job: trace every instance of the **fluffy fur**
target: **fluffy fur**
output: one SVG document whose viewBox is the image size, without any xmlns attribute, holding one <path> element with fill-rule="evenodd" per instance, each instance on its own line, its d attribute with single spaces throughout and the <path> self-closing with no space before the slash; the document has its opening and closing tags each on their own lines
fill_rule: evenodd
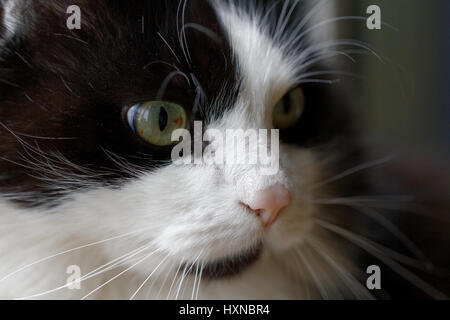
<svg viewBox="0 0 450 320">
<path fill-rule="evenodd" d="M 287 299 L 348 297 L 365 298 L 372 297 L 355 275 L 352 268 L 357 268 L 358 258 L 335 239 L 316 224 L 315 217 L 327 214 L 317 201 L 320 196 L 345 194 L 349 185 L 359 188 L 360 178 L 336 185 L 322 182 L 360 163 L 359 146 L 351 128 L 349 114 L 339 98 L 324 99 L 331 96 L 307 84 L 322 74 L 310 71 L 323 58 L 339 54 L 329 49 L 331 45 L 313 45 L 314 34 L 307 31 L 315 14 L 300 14 L 301 6 L 289 1 L 273 8 L 250 1 L 169 1 L 178 16 L 160 17 L 164 21 L 172 19 L 185 27 L 176 35 L 152 32 L 149 40 L 123 33 L 118 24 L 126 31 L 140 25 L 132 11 L 116 20 L 119 11 L 109 10 L 105 0 L 94 4 L 76 0 L 85 16 L 81 33 L 63 31 L 61 23 L 49 32 L 61 42 L 46 49 L 39 49 L 45 44 L 32 40 L 40 37 L 35 26 L 28 31 L 18 21 L 45 21 L 51 17 L 64 18 L 65 0 L 46 5 L 39 1 L 3 1 L 2 42 L 2 61 L 14 61 L 14 66 L 1 65 L 0 70 L 4 70 L 1 115 L 2 197 L 0 201 L 0 260 L 0 298 L 108 299 L 113 298 Z M 168 162 L 163 151 L 149 150 L 129 140 L 131 134 L 114 122 L 111 127 L 99 117 L 119 119 L 122 111 L 112 111 L 115 98 L 124 104 L 165 92 L 174 97 L 186 92 L 192 95 L 193 119 L 201 114 L 207 128 L 223 130 L 234 128 L 272 128 L 272 114 L 275 104 L 292 88 L 302 83 L 311 95 L 309 115 L 297 131 L 285 133 L 281 147 L 280 171 L 274 176 L 259 176 L 254 166 L 176 166 Z M 268 231 L 262 230 L 260 223 L 239 204 L 251 200 L 255 193 L 275 183 L 284 184 L 292 192 L 292 203 Z M 214 270 L 202 275 L 208 264 L 225 262 L 231 256 L 238 261 L 259 248 L 263 248 L 257 260 L 231 277 L 214 277 Z M 78 265 L 84 278 L 79 289 L 67 289 L 67 267 Z M 36 107 L 47 108 L 45 123 L 28 122 Z M 195 22 L 183 21 L 196 16 L 188 10 L 195 7 L 209 19 Z M 151 70 L 146 80 L 131 78 L 130 73 Z M 31 79 L 24 79 L 11 72 L 33 69 Z M 170 28 L 167 22 L 158 22 L 146 27 Z M 28 2 L 34 5 L 18 19 Z M 20 32 L 31 37 L 19 43 Z M 16 53 L 23 43 L 33 46 Z M 79 47 L 86 48 L 86 57 L 79 54 Z M 158 57 L 150 54 L 157 48 L 162 51 Z M 120 7 L 123 3 L 117 0 L 110 8 Z M 147 87 L 153 87 L 153 91 L 140 95 Z M 117 79 L 129 79 L 120 87 Z M 338 268 L 330 273 L 330 263 Z M 137 7 L 149 8 L 140 2 Z M 96 106 L 102 103 L 112 108 Z M 161 3 L 167 10 L 171 5 Z"/>
</svg>

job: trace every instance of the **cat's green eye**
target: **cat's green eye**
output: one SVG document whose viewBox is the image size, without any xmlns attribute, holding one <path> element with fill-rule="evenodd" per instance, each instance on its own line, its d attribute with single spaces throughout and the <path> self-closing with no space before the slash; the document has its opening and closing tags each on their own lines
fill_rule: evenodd
<svg viewBox="0 0 450 320">
<path fill-rule="evenodd" d="M 175 130 L 186 128 L 187 116 L 183 107 L 175 103 L 160 101 L 151 101 L 132 106 L 127 113 L 127 118 L 130 128 L 145 141 L 156 146 L 168 146 L 172 144 L 172 134 Z"/>
<path fill-rule="evenodd" d="M 274 127 L 282 130 L 291 128 L 295 126 L 301 117 L 304 111 L 305 105 L 305 99 L 303 91 L 301 88 L 296 88 L 285 95 L 276 105 L 273 112 L 273 121 Z"/>
</svg>

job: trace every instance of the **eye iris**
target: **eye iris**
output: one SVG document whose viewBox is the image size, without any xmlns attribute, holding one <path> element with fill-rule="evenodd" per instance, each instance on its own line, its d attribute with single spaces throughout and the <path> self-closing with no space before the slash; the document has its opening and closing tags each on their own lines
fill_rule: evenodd
<svg viewBox="0 0 450 320">
<path fill-rule="evenodd" d="M 167 112 L 164 107 L 162 107 L 160 108 L 159 117 L 159 125 L 160 131 L 165 131 L 163 130 L 167 127 L 168 121 L 168 117 L 169 117 Z"/>
<path fill-rule="evenodd" d="M 172 144 L 172 133 L 177 129 L 181 129 L 185 128 L 187 116 L 183 107 L 174 103 L 159 101 L 151 101 L 135 105 L 128 109 L 127 118 L 129 126 L 133 132 L 145 141 L 153 145 L 160 146 L 168 146 Z"/>
<path fill-rule="evenodd" d="M 304 106 L 305 100 L 302 88 L 297 88 L 284 96 L 278 103 L 275 107 L 273 115 L 274 126 L 280 129 L 286 129 L 294 127 L 298 122 L 301 117 L 304 110 Z"/>
</svg>

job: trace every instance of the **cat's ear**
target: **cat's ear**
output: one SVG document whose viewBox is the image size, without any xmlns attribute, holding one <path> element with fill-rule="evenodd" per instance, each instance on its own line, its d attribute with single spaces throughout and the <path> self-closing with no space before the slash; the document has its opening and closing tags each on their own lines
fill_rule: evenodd
<svg viewBox="0 0 450 320">
<path fill-rule="evenodd" d="M 25 34 L 29 23 L 31 23 L 31 17 L 30 13 L 31 9 L 31 0 L 0 0 L 0 47 L 15 39 L 19 38 Z"/>
</svg>

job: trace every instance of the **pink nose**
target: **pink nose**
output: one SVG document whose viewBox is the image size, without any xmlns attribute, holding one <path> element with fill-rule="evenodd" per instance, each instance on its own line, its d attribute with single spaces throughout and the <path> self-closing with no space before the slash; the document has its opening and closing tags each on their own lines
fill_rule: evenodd
<svg viewBox="0 0 450 320">
<path fill-rule="evenodd" d="M 269 188 L 259 191 L 251 202 L 252 203 L 246 203 L 240 202 L 244 206 L 257 216 L 261 221 L 264 227 L 266 228 L 272 225 L 276 221 L 279 216 L 282 209 L 286 207 L 290 204 L 291 200 L 291 195 L 287 188 L 279 184 L 268 187 Z"/>
</svg>

